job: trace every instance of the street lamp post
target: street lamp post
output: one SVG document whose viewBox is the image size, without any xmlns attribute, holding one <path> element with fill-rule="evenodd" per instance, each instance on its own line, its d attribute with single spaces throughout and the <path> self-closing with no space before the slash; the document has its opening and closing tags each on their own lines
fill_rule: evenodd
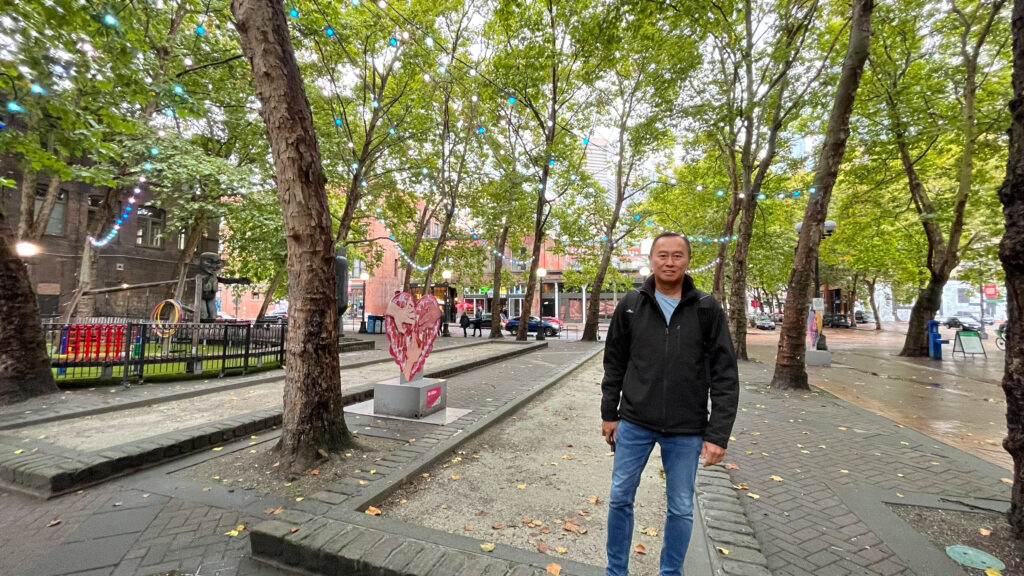
<svg viewBox="0 0 1024 576">
<path fill-rule="evenodd" d="M 541 290 L 543 277 L 544 278 L 547 272 L 545 268 L 538 268 L 536 273 L 537 275 L 538 312 L 539 324 L 536 340 L 541 341 L 545 340 L 543 313 L 543 303 Z"/>
<path fill-rule="evenodd" d="M 361 321 L 358 333 L 363 334 L 367 333 L 366 316 L 365 312 L 366 302 L 366 284 L 369 278 L 369 274 L 365 271 L 360 274 L 359 278 L 362 282 L 362 291 L 361 314 Z"/>
<path fill-rule="evenodd" d="M 452 274 L 451 270 L 442 270 L 442 277 L 444 280 L 445 295 L 444 310 L 444 316 L 442 326 L 442 330 L 441 337 L 450 337 L 449 326 L 449 317 L 450 313 L 449 304 L 449 287 Z"/>
<path fill-rule="evenodd" d="M 639 271 L 640 277 L 639 284 L 641 288 L 643 284 L 652 272 L 648 266 L 642 266 Z"/>
</svg>

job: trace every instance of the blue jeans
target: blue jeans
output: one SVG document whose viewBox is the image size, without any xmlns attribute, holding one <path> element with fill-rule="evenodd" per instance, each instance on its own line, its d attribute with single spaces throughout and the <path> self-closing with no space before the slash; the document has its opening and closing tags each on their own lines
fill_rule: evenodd
<svg viewBox="0 0 1024 576">
<path fill-rule="evenodd" d="M 616 447 L 608 515 L 607 576 L 627 576 L 634 524 L 634 497 L 643 472 L 655 443 L 660 444 L 666 479 L 668 512 L 663 532 L 664 537 L 660 562 L 660 576 L 680 576 L 692 532 L 694 483 L 703 440 L 701 436 L 661 434 L 620 419 L 616 434 Z"/>
</svg>

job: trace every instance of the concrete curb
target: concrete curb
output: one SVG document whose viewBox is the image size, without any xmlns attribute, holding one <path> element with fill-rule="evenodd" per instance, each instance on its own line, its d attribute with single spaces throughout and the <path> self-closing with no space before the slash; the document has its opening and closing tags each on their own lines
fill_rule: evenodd
<svg viewBox="0 0 1024 576">
<path fill-rule="evenodd" d="M 49 446 L 30 452 L 18 449 L 24 445 L 17 438 L 0 436 L 0 485 L 46 499 L 99 483 L 114 477 L 130 473 L 280 425 L 282 420 L 282 406 L 252 412 L 95 451 L 85 452 Z M 512 350 L 466 362 L 428 373 L 426 377 L 440 378 L 468 371 L 547 347 L 546 343 L 531 343 Z M 342 403 L 345 407 L 373 398 L 373 384 L 368 384 L 351 389 L 343 395 Z"/>
<path fill-rule="evenodd" d="M 698 469 L 695 491 L 700 520 L 704 525 L 709 555 L 715 576 L 772 576 L 748 516 L 738 497 L 728 470 L 719 464 L 711 467 Z M 718 549 L 728 550 L 727 555 Z"/>
<path fill-rule="evenodd" d="M 253 557 L 270 564 L 317 573 L 337 573 L 340 566 L 345 574 L 413 575 L 446 574 L 523 576 L 544 574 L 546 565 L 551 562 L 561 564 L 566 574 L 598 576 L 604 569 L 535 552 L 499 545 L 492 552 L 483 553 L 477 540 L 361 513 L 367 505 L 380 501 L 427 468 L 444 459 L 458 446 L 504 419 L 603 351 L 603 347 L 596 348 L 518 398 L 506 403 L 475 421 L 468 415 L 422 439 L 408 450 L 415 454 L 404 464 L 396 463 L 396 468 L 381 479 L 366 487 L 341 482 L 337 488 L 315 494 L 294 509 L 286 510 L 275 520 L 262 521 L 252 528 L 250 539 Z"/>
</svg>

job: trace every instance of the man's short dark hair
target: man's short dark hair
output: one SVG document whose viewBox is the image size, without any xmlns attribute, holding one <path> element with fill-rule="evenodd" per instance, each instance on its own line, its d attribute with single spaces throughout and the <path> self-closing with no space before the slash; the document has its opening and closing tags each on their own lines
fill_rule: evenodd
<svg viewBox="0 0 1024 576">
<path fill-rule="evenodd" d="M 656 243 L 663 238 L 669 238 L 673 237 L 677 238 L 681 238 L 686 246 L 687 254 L 688 256 L 692 256 L 692 252 L 689 240 L 685 235 L 675 232 L 668 231 L 662 233 L 655 237 L 652 243 L 650 252 L 653 254 Z"/>
</svg>

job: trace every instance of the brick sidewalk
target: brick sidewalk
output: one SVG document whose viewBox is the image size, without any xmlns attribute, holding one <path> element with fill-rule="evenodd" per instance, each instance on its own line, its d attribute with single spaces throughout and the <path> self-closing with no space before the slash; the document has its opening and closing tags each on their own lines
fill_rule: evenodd
<svg viewBox="0 0 1024 576">
<path fill-rule="evenodd" d="M 287 574 L 249 559 L 249 529 L 234 537 L 224 534 L 242 523 L 248 528 L 265 517 L 264 508 L 286 504 L 271 497 L 262 498 L 217 486 L 208 488 L 177 477 L 167 477 L 169 469 L 183 466 L 179 463 L 157 468 L 44 502 L 18 493 L 0 491 L 0 507 L 5 511 L 0 520 L 0 574 L 7 576 L 53 576 L 71 574 L 94 576 L 127 575 L 147 576 L 177 570 L 183 575 L 198 573 L 202 576 L 271 575 Z M 473 409 L 469 422 L 479 419 L 541 382 L 546 374 L 556 372 L 593 345 L 561 343 L 553 350 L 543 350 L 450 378 L 449 401 L 452 406 Z M 417 456 L 428 449 L 434 440 L 427 435 L 415 447 Z M 457 433 L 454 429 L 431 427 L 430 433 Z M 387 474 L 376 474 L 373 483 L 388 481 Z M 411 423 L 397 423 L 400 428 Z"/>
<path fill-rule="evenodd" d="M 741 363 L 741 407 L 726 460 L 740 466 L 731 472 L 735 483 L 744 482 L 758 498 L 741 497 L 771 571 L 777 576 L 870 574 L 912 576 L 933 576 L 916 570 L 906 559 L 914 551 L 895 550 L 880 537 L 867 514 L 844 497 L 854 489 L 880 491 L 889 502 L 916 494 L 1008 500 L 1010 487 L 999 479 L 1010 475 L 1003 469 L 854 406 L 820 390 L 787 393 L 768 390 L 772 369 L 760 363 Z M 783 478 L 779 483 L 770 478 L 774 475 Z"/>
</svg>

